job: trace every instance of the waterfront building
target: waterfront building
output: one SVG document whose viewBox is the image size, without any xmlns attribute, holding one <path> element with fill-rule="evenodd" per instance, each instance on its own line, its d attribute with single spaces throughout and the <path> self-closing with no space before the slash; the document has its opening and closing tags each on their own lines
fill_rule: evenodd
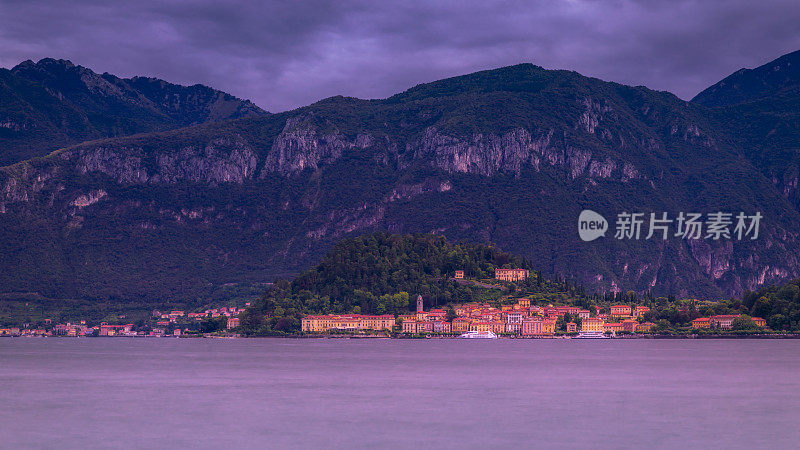
<svg viewBox="0 0 800 450">
<path fill-rule="evenodd" d="M 607 323 L 603 324 L 603 331 L 606 332 L 614 332 L 612 333 L 620 332 L 624 330 L 624 327 L 622 323 Z"/>
<path fill-rule="evenodd" d="M 710 328 L 711 324 L 710 318 L 702 317 L 692 320 L 692 328 L 695 329 Z"/>
<path fill-rule="evenodd" d="M 466 332 L 470 330 L 470 326 L 471 320 L 465 317 L 456 317 L 452 322 L 451 328 L 452 332 L 462 332 L 460 333 Z"/>
<path fill-rule="evenodd" d="M 450 333 L 451 331 L 451 323 L 443 320 L 436 320 L 438 321 L 433 321 L 433 332 L 438 333 Z"/>
<path fill-rule="evenodd" d="M 582 319 L 581 330 L 583 332 L 604 332 L 603 325 L 604 321 L 600 318 L 595 317 L 593 318 Z"/>
<path fill-rule="evenodd" d="M 551 335 L 555 333 L 556 325 L 556 319 L 545 319 L 542 323 L 542 328 L 543 334 L 547 335 Z"/>
<path fill-rule="evenodd" d="M 457 279 L 464 279 L 464 271 L 462 270 L 457 270 L 456 269 L 454 278 Z"/>
<path fill-rule="evenodd" d="M 574 322 L 570 322 L 566 324 L 566 330 L 568 333 L 572 333 L 577 332 L 577 324 Z"/>
<path fill-rule="evenodd" d="M 635 320 L 631 319 L 627 319 L 622 321 L 623 331 L 633 332 L 631 333 L 636 332 L 638 324 L 639 323 Z"/>
<path fill-rule="evenodd" d="M 497 334 L 503 333 L 505 332 L 506 324 L 505 322 L 497 320 L 490 322 L 491 326 L 490 331 L 491 331 Z"/>
<path fill-rule="evenodd" d="M 505 330 L 506 333 L 520 334 L 522 323 L 520 322 L 518 323 L 506 323 Z"/>
<path fill-rule="evenodd" d="M 539 335 L 543 334 L 542 318 L 537 316 L 538 317 L 527 318 L 523 320 L 521 327 L 522 334 L 528 336 Z"/>
<path fill-rule="evenodd" d="M 470 325 L 470 330 L 468 331 L 478 331 L 483 332 L 492 331 L 492 324 L 489 322 L 472 322 Z"/>
<path fill-rule="evenodd" d="M 307 332 L 322 332 L 332 330 L 389 330 L 395 326 L 395 318 L 391 315 L 381 315 L 377 316 L 361 315 L 315 315 L 301 318 L 301 330 Z M 237 318 L 230 318 L 228 324 L 233 319 L 240 320 Z"/>
<path fill-rule="evenodd" d="M 434 332 L 434 322 L 432 321 L 420 321 L 422 322 L 417 322 L 416 327 L 416 332 L 419 333 L 430 333 Z"/>
<path fill-rule="evenodd" d="M 716 315 L 711 317 L 710 316 L 710 321 L 711 327 L 715 328 L 724 329 L 732 329 L 732 324 L 735 319 L 739 317 L 739 315 Z"/>
<path fill-rule="evenodd" d="M 417 324 L 416 320 L 404 320 L 402 323 L 402 332 L 405 333 L 410 333 L 412 334 L 418 332 L 415 330 L 417 330 L 416 326 Z"/>
</svg>

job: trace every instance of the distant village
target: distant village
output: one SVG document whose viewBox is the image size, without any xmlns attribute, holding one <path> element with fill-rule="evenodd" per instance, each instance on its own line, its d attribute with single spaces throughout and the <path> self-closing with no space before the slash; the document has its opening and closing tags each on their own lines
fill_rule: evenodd
<svg viewBox="0 0 800 450">
<path fill-rule="evenodd" d="M 642 319 L 650 307 L 621 304 L 612 305 L 606 313 L 596 306 L 587 309 L 571 306 L 532 306 L 530 299 L 520 297 L 515 304 L 503 305 L 498 308 L 487 303 L 471 303 L 454 306 L 450 318 L 444 309 L 432 309 L 425 312 L 422 296 L 417 296 L 416 313 L 404 315 L 369 315 L 351 314 L 329 315 L 308 315 L 301 320 L 302 332 L 317 333 L 372 331 L 398 331 L 404 334 L 453 334 L 471 332 L 490 332 L 500 335 L 520 337 L 551 337 L 560 332 L 555 328 L 560 319 L 571 318 L 565 325 L 564 333 L 642 334 L 651 332 L 655 324 Z M 737 315 L 718 315 L 692 320 L 693 329 L 709 329 L 730 330 Z M 525 269 L 495 269 L 495 279 L 510 282 L 522 281 L 529 277 L 529 271 Z M 767 325 L 763 318 L 752 318 L 756 325 L 762 328 Z M 457 270 L 454 279 L 464 279 L 464 271 Z"/>
<path fill-rule="evenodd" d="M 92 326 L 87 325 L 85 319 L 75 323 L 70 322 L 53 324 L 51 319 L 45 319 L 44 326 L 35 328 L 24 327 L 0 328 L 0 336 L 53 336 L 76 337 L 88 336 L 119 337 L 163 337 L 172 336 L 176 337 L 199 332 L 199 323 L 209 319 L 227 318 L 226 323 L 226 329 L 230 330 L 239 327 L 239 320 L 238 315 L 245 309 L 236 307 L 220 307 L 222 308 L 207 309 L 202 312 L 188 312 L 178 310 L 166 312 L 154 310 L 149 324 L 141 329 L 137 329 L 134 324 L 110 324 L 103 322 L 98 325 Z"/>
<path fill-rule="evenodd" d="M 604 310 L 597 306 L 586 309 L 574 306 L 532 305 L 529 298 L 519 298 L 512 304 L 493 306 L 488 303 L 467 303 L 453 306 L 451 310 L 439 309 L 425 310 L 422 296 L 416 296 L 416 313 L 399 315 L 369 315 L 353 314 L 309 315 L 301 318 L 301 332 L 311 334 L 331 334 L 376 332 L 403 335 L 454 335 L 471 332 L 489 332 L 506 337 L 549 337 L 579 333 L 600 333 L 614 336 L 620 334 L 644 334 L 652 332 L 655 324 L 643 319 L 650 308 L 638 305 L 616 304 Z M 188 312 L 177 310 L 166 312 L 154 310 L 148 324 L 138 328 L 133 324 L 109 324 L 105 322 L 89 327 L 84 319 L 76 323 L 54 323 L 46 318 L 42 327 L 16 327 L 0 329 L 0 336 L 53 336 L 76 337 L 84 336 L 121 337 L 177 337 L 202 334 L 200 324 L 211 319 L 225 318 L 224 329 L 219 331 L 229 334 L 234 333 L 240 325 L 239 315 L 245 308 L 231 307 L 210 308 L 200 312 Z M 694 330 L 731 330 L 738 315 L 715 315 L 695 319 L 691 323 Z M 529 271 L 525 269 L 495 269 L 494 280 L 506 282 L 517 282 L 529 278 Z M 766 328 L 765 319 L 752 317 L 755 327 Z M 464 271 L 457 270 L 453 279 L 464 280 Z"/>
</svg>

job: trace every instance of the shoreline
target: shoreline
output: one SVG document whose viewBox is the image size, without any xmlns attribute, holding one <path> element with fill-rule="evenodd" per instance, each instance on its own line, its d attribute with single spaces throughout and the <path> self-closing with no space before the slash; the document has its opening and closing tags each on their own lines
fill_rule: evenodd
<svg viewBox="0 0 800 450">
<path fill-rule="evenodd" d="M 294 339 L 298 340 L 309 339 L 349 339 L 372 340 L 445 340 L 462 339 L 458 336 L 435 336 L 411 337 L 341 335 L 289 335 L 285 336 L 151 336 L 0 336 L 0 338 L 45 338 L 68 339 L 222 339 Z M 621 336 L 611 337 L 603 340 L 771 340 L 800 339 L 800 334 L 781 334 L 777 335 L 661 335 Z M 570 336 L 533 336 L 503 337 L 499 336 L 495 339 L 506 340 L 571 340 L 576 338 Z"/>
</svg>

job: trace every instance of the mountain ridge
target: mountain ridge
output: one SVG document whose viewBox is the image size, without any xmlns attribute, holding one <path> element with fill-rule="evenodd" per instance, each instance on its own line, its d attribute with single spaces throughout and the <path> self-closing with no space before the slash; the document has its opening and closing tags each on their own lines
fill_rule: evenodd
<svg viewBox="0 0 800 450">
<path fill-rule="evenodd" d="M 177 128 L 194 124 L 268 114 L 250 102 L 199 84 L 186 87 L 147 77 L 119 78 L 108 73 L 98 74 L 89 69 L 66 60 L 44 58 L 37 62 L 27 60 L 10 69 L 0 69 L 0 95 L 4 100 L 0 107 L 0 166 L 46 154 L 58 148 L 93 139 L 112 137 Z"/>
<path fill-rule="evenodd" d="M 491 242 L 528 258 L 539 271 L 573 279 L 596 291 L 631 290 L 722 298 L 799 274 L 797 212 L 768 176 L 747 159 L 738 141 L 708 108 L 664 93 L 524 64 L 423 84 L 381 101 L 334 97 L 289 112 L 76 144 L 51 155 L 0 170 L 0 253 L 4 267 L 22 267 L 0 276 L 0 284 L 16 291 L 35 291 L 79 297 L 116 298 L 195 297 L 211 286 L 231 281 L 262 282 L 309 267 L 340 239 L 374 231 L 442 234 L 452 241 Z M 579 242 L 574 222 L 582 209 L 593 209 L 610 218 L 623 211 L 757 211 L 759 207 L 768 219 L 759 242 L 655 240 Z"/>
</svg>

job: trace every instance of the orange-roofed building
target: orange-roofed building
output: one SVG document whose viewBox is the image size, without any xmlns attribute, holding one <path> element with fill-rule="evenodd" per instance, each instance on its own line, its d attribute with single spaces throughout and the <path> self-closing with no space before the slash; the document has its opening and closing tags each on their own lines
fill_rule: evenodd
<svg viewBox="0 0 800 450">
<path fill-rule="evenodd" d="M 450 333 L 451 331 L 451 323 L 446 321 L 436 320 L 438 321 L 433 321 L 433 332 L 440 333 Z"/>
<path fill-rule="evenodd" d="M 545 319 L 542 323 L 542 328 L 543 334 L 547 335 L 551 335 L 555 333 L 556 324 L 556 320 L 554 319 Z"/>
<path fill-rule="evenodd" d="M 699 318 L 692 320 L 692 328 L 695 329 L 710 328 L 711 324 L 710 318 L 704 317 L 700 318 Z"/>
<path fill-rule="evenodd" d="M 595 317 L 590 317 L 582 320 L 581 329 L 582 332 L 604 332 L 603 325 L 603 320 L 599 318 Z"/>
<path fill-rule="evenodd" d="M 457 279 L 464 279 L 464 275 L 465 275 L 463 270 L 457 270 L 456 269 L 454 278 Z"/>
<path fill-rule="evenodd" d="M 492 329 L 492 324 L 489 322 L 472 322 L 470 325 L 470 331 L 478 331 L 482 332 L 491 331 Z"/>
<path fill-rule="evenodd" d="M 620 305 L 611 305 L 611 311 L 610 316 L 627 316 L 631 315 L 631 309 L 630 305 L 625 305 L 620 304 Z"/>
<path fill-rule="evenodd" d="M 641 316 L 650 311 L 650 308 L 645 306 L 636 306 L 634 310 L 632 312 L 633 317 L 637 317 Z"/>
<path fill-rule="evenodd" d="M 570 322 L 566 324 L 566 330 L 568 333 L 572 333 L 577 332 L 577 324 L 574 322 Z"/>
<path fill-rule="evenodd" d="M 645 322 L 637 325 L 636 331 L 646 333 L 650 332 L 655 325 L 654 323 L 650 322 Z"/>
<path fill-rule="evenodd" d="M 732 324 L 735 319 L 739 317 L 739 315 L 716 315 L 711 317 L 710 318 L 711 326 L 715 328 L 724 329 L 732 329 Z"/>
<path fill-rule="evenodd" d="M 402 332 L 405 333 L 416 333 L 417 328 L 416 327 L 417 323 L 416 320 L 404 320 L 402 323 Z"/>
<path fill-rule="evenodd" d="M 603 331 L 606 332 L 614 332 L 614 333 L 623 331 L 624 327 L 622 323 L 605 323 L 603 326 Z"/>
<path fill-rule="evenodd" d="M 543 320 L 538 316 L 536 317 L 523 319 L 521 326 L 521 330 L 522 334 L 530 336 L 543 334 Z"/>
<path fill-rule="evenodd" d="M 623 329 L 625 331 L 632 332 L 630 333 L 636 332 L 638 323 L 636 320 L 629 319 L 627 320 L 622 321 Z"/>
<path fill-rule="evenodd" d="M 490 322 L 491 326 L 490 330 L 495 333 L 503 333 L 505 332 L 506 324 L 505 322 L 497 320 Z"/>
<path fill-rule="evenodd" d="M 752 317 L 753 322 L 759 327 L 766 327 L 766 323 L 765 319 L 758 317 Z"/>
<path fill-rule="evenodd" d="M 434 323 L 433 321 L 423 321 L 421 322 L 417 322 L 416 332 L 419 333 L 431 333 L 435 330 L 434 329 L 433 327 Z"/>
<path fill-rule="evenodd" d="M 455 318 L 452 322 L 451 328 L 453 332 L 466 332 L 470 330 L 470 326 L 471 320 L 467 318 Z"/>
</svg>

